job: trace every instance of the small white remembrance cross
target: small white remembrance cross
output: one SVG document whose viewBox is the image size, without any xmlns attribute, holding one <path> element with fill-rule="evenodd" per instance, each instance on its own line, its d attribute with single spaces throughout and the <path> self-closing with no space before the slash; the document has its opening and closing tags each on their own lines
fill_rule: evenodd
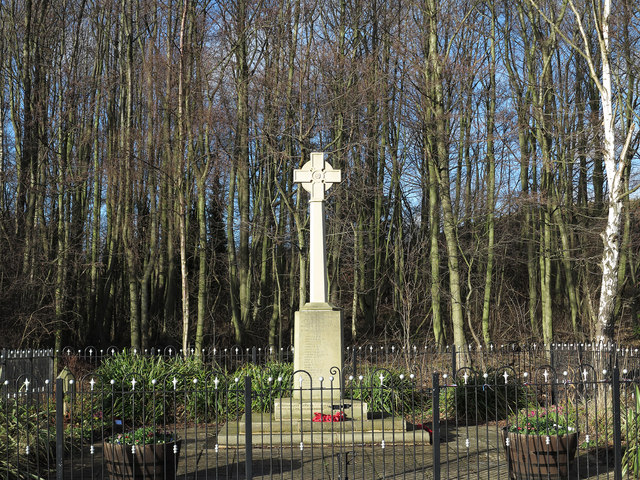
<svg viewBox="0 0 640 480">
<path fill-rule="evenodd" d="M 310 246 L 309 250 L 310 260 L 310 303 L 328 303 L 327 290 L 326 256 L 325 245 L 324 209 L 325 192 L 332 184 L 341 182 L 341 171 L 333 169 L 331 165 L 324 160 L 324 152 L 312 152 L 310 160 L 300 169 L 294 169 L 294 182 L 301 184 L 304 189 L 310 193 Z"/>
</svg>

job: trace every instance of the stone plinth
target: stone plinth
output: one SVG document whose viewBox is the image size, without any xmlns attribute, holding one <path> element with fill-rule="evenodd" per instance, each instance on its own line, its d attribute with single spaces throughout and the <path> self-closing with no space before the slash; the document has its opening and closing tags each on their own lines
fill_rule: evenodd
<svg viewBox="0 0 640 480">
<path fill-rule="evenodd" d="M 275 399 L 273 413 L 252 412 L 250 423 L 245 415 L 237 422 L 229 422 L 222 427 L 216 438 L 216 443 L 221 446 L 245 446 L 247 439 L 246 435 L 249 428 L 252 433 L 252 444 L 257 446 L 314 445 L 332 445 L 337 446 L 361 444 L 372 444 L 384 442 L 397 445 L 426 444 L 432 442 L 428 430 L 418 429 L 402 417 L 370 414 L 366 403 L 358 400 L 344 399 L 337 404 L 327 400 L 317 401 L 312 399 L 304 400 L 287 397 Z M 336 422 L 316 422 L 312 420 L 316 412 L 324 414 L 334 414 L 340 411 L 344 414 L 343 420 Z"/>
<path fill-rule="evenodd" d="M 340 398 L 340 392 L 344 383 L 342 378 L 343 364 L 342 311 L 326 303 L 307 303 L 301 310 L 295 313 L 294 336 L 294 369 L 295 373 L 293 385 L 294 393 L 294 398 Z M 323 378 L 322 384 L 319 377 Z"/>
<path fill-rule="evenodd" d="M 345 409 L 345 420 L 340 422 L 314 422 L 309 418 L 299 418 L 295 413 L 292 415 L 284 414 L 277 420 L 273 414 L 253 412 L 251 424 L 247 422 L 246 416 L 242 417 L 239 422 L 229 422 L 222 427 L 216 436 L 216 445 L 233 447 L 244 447 L 247 441 L 246 432 L 250 428 L 252 432 L 251 440 L 253 445 L 262 446 L 309 445 L 330 445 L 339 446 L 348 445 L 385 443 L 398 445 L 427 444 L 431 443 L 431 435 L 427 430 L 417 429 L 403 418 L 397 417 L 367 418 L 367 414 L 359 418 L 351 418 L 348 414 L 350 410 L 356 415 L 366 410 L 366 406 L 358 403 L 352 409 Z M 281 399 L 288 406 L 292 399 Z"/>
</svg>

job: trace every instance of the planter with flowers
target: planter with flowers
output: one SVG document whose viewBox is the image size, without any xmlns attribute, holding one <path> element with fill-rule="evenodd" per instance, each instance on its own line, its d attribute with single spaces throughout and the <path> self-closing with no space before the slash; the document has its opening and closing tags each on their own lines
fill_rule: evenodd
<svg viewBox="0 0 640 480">
<path fill-rule="evenodd" d="M 106 471 L 112 479 L 139 479 L 174 480 L 180 451 L 181 441 L 176 439 L 173 433 L 160 431 L 151 427 L 142 427 L 129 432 L 118 433 L 105 440 L 104 449 L 104 459 Z"/>
<path fill-rule="evenodd" d="M 570 465 L 575 456 L 578 440 L 575 415 L 571 408 L 560 406 L 551 406 L 547 408 L 522 410 L 511 416 L 507 427 L 503 428 L 503 442 L 508 460 L 510 477 L 517 480 L 550 479 L 559 479 L 568 478 Z"/>
</svg>

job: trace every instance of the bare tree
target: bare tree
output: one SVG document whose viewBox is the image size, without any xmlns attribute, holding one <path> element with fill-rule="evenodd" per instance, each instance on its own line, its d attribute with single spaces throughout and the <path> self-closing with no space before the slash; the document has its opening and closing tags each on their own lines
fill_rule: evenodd
<svg viewBox="0 0 640 480">
<path fill-rule="evenodd" d="M 605 229 L 602 233 L 603 247 L 601 266 L 600 298 L 595 332 L 598 339 L 613 340 L 614 319 L 613 315 L 619 287 L 618 275 L 620 255 L 620 240 L 622 229 L 622 211 L 624 197 L 629 194 L 624 189 L 624 173 L 628 149 L 632 139 L 635 127 L 635 122 L 623 122 L 621 140 L 616 142 L 616 127 L 620 124 L 619 119 L 625 117 L 616 111 L 614 85 L 614 78 L 619 76 L 612 68 L 611 23 L 611 0 L 593 0 L 588 3 L 590 8 L 582 9 L 572 0 L 565 1 L 572 12 L 578 35 L 575 39 L 568 36 L 562 28 L 562 17 L 554 18 L 545 12 L 537 2 L 529 0 L 541 15 L 558 34 L 585 60 L 591 80 L 596 84 L 602 110 L 602 148 L 608 191 L 607 220 Z M 589 26 L 595 29 L 596 47 L 592 46 Z"/>
</svg>

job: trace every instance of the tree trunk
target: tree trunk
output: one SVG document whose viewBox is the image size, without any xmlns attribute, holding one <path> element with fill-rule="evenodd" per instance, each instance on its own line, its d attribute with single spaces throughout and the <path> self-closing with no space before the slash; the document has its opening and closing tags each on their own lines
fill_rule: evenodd
<svg viewBox="0 0 640 480">
<path fill-rule="evenodd" d="M 187 257 L 187 228 L 186 221 L 187 211 L 186 198 L 188 194 L 187 175 L 188 166 L 184 163 L 189 161 L 191 155 L 187 154 L 185 159 L 184 149 L 190 150 L 185 144 L 185 104 L 184 93 L 186 88 L 185 81 L 185 32 L 189 2 L 183 1 L 179 39 L 178 100 L 177 125 L 178 135 L 175 156 L 176 177 L 178 201 L 178 212 L 177 210 L 179 232 L 180 267 L 182 311 L 182 346 L 183 354 L 187 355 L 189 348 L 190 312 L 189 299 L 189 291 Z"/>
<path fill-rule="evenodd" d="M 440 265 L 439 242 L 440 226 L 438 182 L 436 172 L 437 167 L 434 156 L 429 154 L 428 163 L 428 190 L 429 232 L 429 240 L 430 246 L 429 250 L 430 274 L 431 309 L 433 322 L 433 330 L 435 343 L 440 346 L 444 346 L 445 342 L 445 335 L 441 312 L 441 294 Z"/>
<path fill-rule="evenodd" d="M 487 263 L 485 275 L 485 284 L 482 317 L 482 331 L 484 344 L 488 346 L 491 342 L 490 314 L 491 310 L 491 293 L 493 272 L 495 227 L 494 217 L 495 213 L 495 168 L 494 135 L 496 104 L 496 49 L 495 45 L 496 31 L 495 5 L 491 2 L 491 27 L 489 81 L 489 95 L 487 111 L 487 207 Z"/>
<path fill-rule="evenodd" d="M 459 347 L 466 348 L 467 344 L 464 329 L 464 319 L 462 307 L 462 297 L 460 285 L 460 276 L 458 260 L 458 248 L 456 232 L 457 227 L 452 208 L 449 175 L 449 159 L 447 149 L 447 122 L 444 112 L 444 102 L 442 80 L 442 66 L 438 47 L 437 24 L 437 2 L 433 0 L 428 0 L 428 60 L 425 66 L 425 75 L 427 84 L 432 96 L 428 107 L 431 111 L 433 130 L 435 137 L 435 152 L 437 168 L 436 175 L 438 182 L 440 203 L 442 211 L 443 227 L 447 251 L 448 264 L 451 317 L 454 344 Z M 459 365 L 463 366 L 467 364 L 467 357 L 463 356 Z"/>
<path fill-rule="evenodd" d="M 251 308 L 251 285 L 250 252 L 251 225 L 250 218 L 250 190 L 249 171 L 250 167 L 249 150 L 249 126 L 248 97 L 249 71 L 247 54 L 248 42 L 246 24 L 248 4 L 246 0 L 240 0 L 237 5 L 237 33 L 238 37 L 234 51 L 234 57 L 236 65 L 237 121 L 234 153 L 236 165 L 237 185 L 237 201 L 240 218 L 239 231 L 238 235 L 239 239 L 237 259 L 237 272 L 238 300 L 240 320 L 245 330 L 249 327 Z M 240 342 L 243 338 L 235 339 Z"/>
</svg>

